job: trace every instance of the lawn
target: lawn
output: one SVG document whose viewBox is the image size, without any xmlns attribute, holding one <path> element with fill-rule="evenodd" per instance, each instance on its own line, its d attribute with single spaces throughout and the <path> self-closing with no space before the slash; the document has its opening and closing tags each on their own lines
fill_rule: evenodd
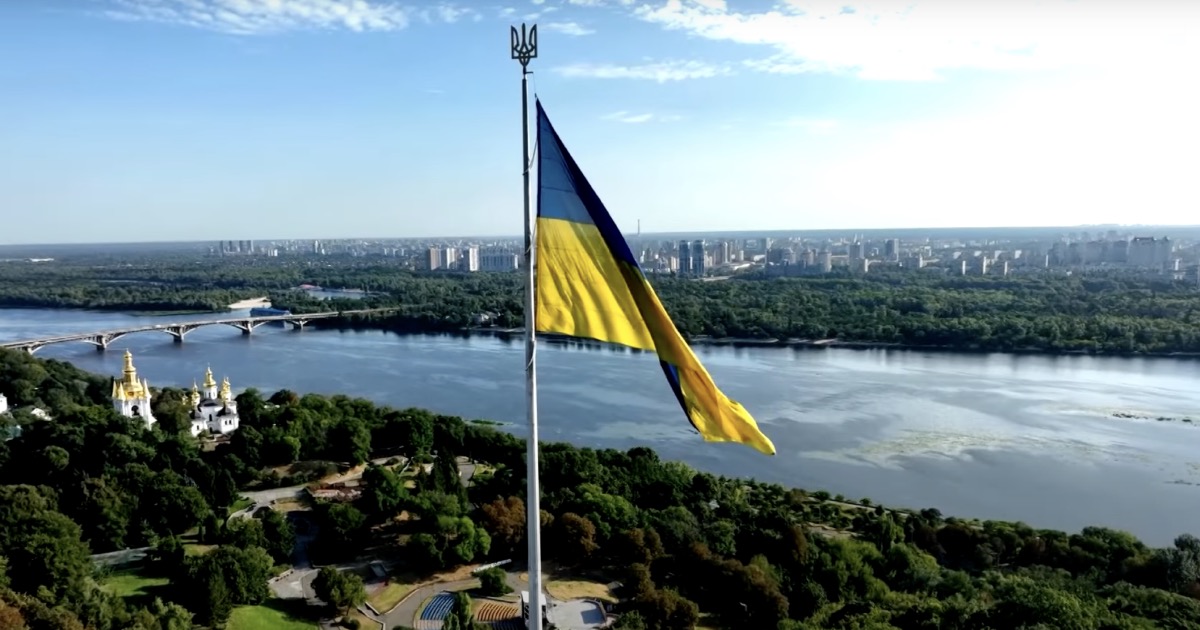
<svg viewBox="0 0 1200 630">
<path fill-rule="evenodd" d="M 227 510 L 227 516 L 247 508 L 254 504 L 253 501 L 245 497 L 239 497 Z"/>
<path fill-rule="evenodd" d="M 185 555 L 190 556 L 194 556 L 203 555 L 211 551 L 217 547 L 217 545 L 210 545 L 195 543 L 185 543 L 183 546 Z"/>
<path fill-rule="evenodd" d="M 606 584 L 589 580 L 549 580 L 546 585 L 546 591 L 553 597 L 560 600 L 582 599 L 580 598 L 595 599 L 610 602 L 616 602 L 617 598 L 612 595 Z"/>
<path fill-rule="evenodd" d="M 241 606 L 234 608 L 226 627 L 227 630 L 314 630 L 318 625 L 313 621 L 295 617 L 277 605 L 281 603 L 276 600 L 269 600 L 266 604 L 255 606 Z"/>
<path fill-rule="evenodd" d="M 355 610 L 348 615 L 349 618 L 358 621 L 361 630 L 374 630 L 380 627 L 380 624 L 359 612 Z"/>
<path fill-rule="evenodd" d="M 401 582 L 391 582 L 391 583 L 379 589 L 368 598 L 369 602 L 375 609 L 381 613 L 386 613 L 399 603 L 402 599 L 415 589 L 413 585 Z"/>
<path fill-rule="evenodd" d="M 169 584 L 169 579 L 161 577 L 146 577 L 135 571 L 120 571 L 112 574 L 102 581 L 102 588 L 106 591 L 123 598 L 134 600 L 152 600 L 156 593 Z"/>
</svg>

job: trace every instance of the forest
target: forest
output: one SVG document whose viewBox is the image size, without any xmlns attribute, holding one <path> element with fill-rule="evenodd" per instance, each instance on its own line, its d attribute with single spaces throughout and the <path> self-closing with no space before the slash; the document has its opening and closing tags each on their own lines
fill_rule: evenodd
<svg viewBox="0 0 1200 630">
<path fill-rule="evenodd" d="M 390 558 L 418 574 L 524 554 L 524 442 L 489 424 L 412 409 L 395 409 L 348 397 L 247 390 L 236 396 L 243 424 L 228 443 L 213 446 L 187 434 L 183 390 L 155 390 L 153 428 L 116 414 L 107 400 L 111 381 L 61 362 L 0 349 L 0 390 L 15 408 L 4 422 L 21 425 L 20 436 L 0 444 L 0 627 L 17 630 L 172 630 L 231 627 L 240 611 L 272 604 L 266 580 L 290 567 L 297 535 L 294 522 L 267 508 L 246 519 L 227 518 L 243 491 L 301 484 L 380 457 L 429 463 L 415 473 L 372 463 L 363 475 L 366 490 L 353 502 L 316 501 L 305 514 L 320 525 L 307 550 L 321 565 L 364 557 Z M 1013 523 L 944 516 L 936 509 L 908 510 L 751 480 L 713 476 L 638 447 L 625 452 L 542 443 L 544 548 L 547 563 L 620 581 L 617 628 L 625 630 L 685 630 L 693 627 L 790 630 L 1042 628 L 1060 630 L 1200 629 L 1200 539 L 1183 533 L 1170 548 L 1150 548 L 1128 533 L 1093 526 L 1072 534 Z M 138 546 L 153 548 L 143 569 L 162 585 L 144 598 L 114 594 L 90 554 Z M 326 567 L 314 584 L 330 619 L 345 613 L 364 599 L 362 578 Z M 454 463 L 459 456 L 486 466 L 467 488 L 460 484 Z M 29 412 L 36 406 L 52 417 L 40 420 Z"/>
<path fill-rule="evenodd" d="M 839 342 L 984 351 L 1076 352 L 1118 354 L 1200 354 L 1200 293 L 1193 284 L 1116 274 L 979 277 L 918 273 L 885 272 L 862 275 L 839 273 L 800 278 L 768 278 L 756 272 L 708 282 L 656 275 L 651 281 L 679 328 L 693 342 L 722 339 L 795 341 L 835 340 Z M 131 311 L 219 311 L 239 300 L 268 295 L 276 307 L 302 312 L 385 307 L 397 309 L 386 316 L 343 318 L 321 322 L 319 326 L 380 328 L 404 332 L 460 331 L 480 323 L 504 329 L 523 325 L 521 274 L 407 272 L 383 259 L 331 258 L 327 260 L 297 259 L 152 258 L 143 260 L 82 263 L 0 264 L 0 307 L 81 308 Z M 366 289 L 366 299 L 322 301 L 294 288 L 303 283 L 327 287 Z"/>
</svg>

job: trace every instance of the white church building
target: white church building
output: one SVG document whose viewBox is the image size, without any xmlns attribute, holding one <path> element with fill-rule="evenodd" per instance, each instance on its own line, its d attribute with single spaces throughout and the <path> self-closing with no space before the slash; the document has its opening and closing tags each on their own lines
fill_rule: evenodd
<svg viewBox="0 0 1200 630">
<path fill-rule="evenodd" d="M 237 409 L 237 404 L 232 395 L 231 387 L 228 377 L 224 378 L 219 389 L 210 368 L 206 369 L 203 393 L 194 382 L 189 401 L 190 405 L 191 435 L 197 436 L 206 431 L 214 436 L 231 433 L 237 429 L 240 421 Z"/>
<path fill-rule="evenodd" d="M 133 362 L 132 354 L 127 350 L 124 356 L 124 367 L 122 377 L 113 381 L 112 392 L 112 400 L 115 411 L 126 417 L 142 419 L 148 429 L 156 422 L 151 411 L 151 391 L 147 379 L 139 380 Z"/>
</svg>

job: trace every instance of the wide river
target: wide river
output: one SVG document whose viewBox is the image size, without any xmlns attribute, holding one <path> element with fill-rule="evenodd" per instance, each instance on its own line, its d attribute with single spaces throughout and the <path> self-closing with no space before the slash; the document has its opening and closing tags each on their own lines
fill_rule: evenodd
<svg viewBox="0 0 1200 630">
<path fill-rule="evenodd" d="M 937 507 L 943 514 L 1025 521 L 1031 525 L 1076 531 L 1091 524 L 1129 530 L 1153 545 L 1166 545 L 1183 531 L 1200 531 L 1200 425 L 1113 417 L 1117 411 L 1147 416 L 1200 417 L 1200 361 L 1178 359 L 991 355 L 882 350 L 697 347 L 697 352 L 721 387 L 753 413 L 779 450 L 777 457 L 765 457 L 744 446 L 704 443 L 683 417 L 652 356 L 618 350 L 542 344 L 539 351 L 541 438 L 595 447 L 651 446 L 661 454 L 719 474 L 746 476 L 904 507 Z M 210 364 L 218 378 L 228 375 L 236 389 L 254 386 L 268 393 L 284 387 L 300 392 L 343 393 L 398 407 L 417 406 L 449 414 L 509 422 L 514 433 L 524 433 L 523 345 L 490 337 L 404 336 L 381 332 L 292 331 L 265 325 L 248 338 L 229 326 L 209 326 L 190 332 L 184 344 L 174 344 L 166 333 L 146 332 L 121 338 L 105 354 L 82 342 L 43 347 L 37 356 L 67 360 L 84 369 L 107 375 L 120 374 L 123 349 L 133 351 L 139 372 L 157 386 L 190 386 Z M 0 341 L 230 315 L 153 317 L 65 310 L 0 310 Z"/>
</svg>

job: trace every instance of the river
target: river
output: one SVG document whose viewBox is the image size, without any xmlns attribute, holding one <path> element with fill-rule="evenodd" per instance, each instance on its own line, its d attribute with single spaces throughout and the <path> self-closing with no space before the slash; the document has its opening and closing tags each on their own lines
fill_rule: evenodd
<svg viewBox="0 0 1200 630">
<path fill-rule="evenodd" d="M 903 507 L 936 507 L 947 515 L 1026 521 L 1030 525 L 1076 531 L 1090 524 L 1129 530 L 1150 544 L 1163 545 L 1200 524 L 1200 425 L 1112 417 L 1115 412 L 1168 417 L 1200 416 L 1200 361 L 1180 359 L 980 354 L 886 350 L 697 347 L 697 352 L 727 394 L 744 403 L 779 448 L 773 459 L 738 445 L 704 443 L 684 419 L 652 356 L 619 350 L 543 344 L 539 353 L 541 438 L 597 447 L 651 446 L 662 455 L 716 473 L 750 477 Z M 174 344 L 165 333 L 149 332 L 123 337 L 102 354 L 86 343 L 68 343 L 41 348 L 37 356 L 62 359 L 95 373 L 119 375 L 124 348 L 133 351 L 139 372 L 157 386 L 190 386 L 210 364 L 218 378 L 228 376 L 236 388 L 348 394 L 399 407 L 416 406 L 459 416 L 507 421 L 515 434 L 523 433 L 524 401 L 522 343 L 490 337 L 403 336 L 377 331 L 295 331 L 264 325 L 248 338 L 229 326 L 210 326 L 191 331 L 184 344 Z M 65 310 L 0 310 L 0 342 L 222 315 L 153 317 Z"/>
</svg>

